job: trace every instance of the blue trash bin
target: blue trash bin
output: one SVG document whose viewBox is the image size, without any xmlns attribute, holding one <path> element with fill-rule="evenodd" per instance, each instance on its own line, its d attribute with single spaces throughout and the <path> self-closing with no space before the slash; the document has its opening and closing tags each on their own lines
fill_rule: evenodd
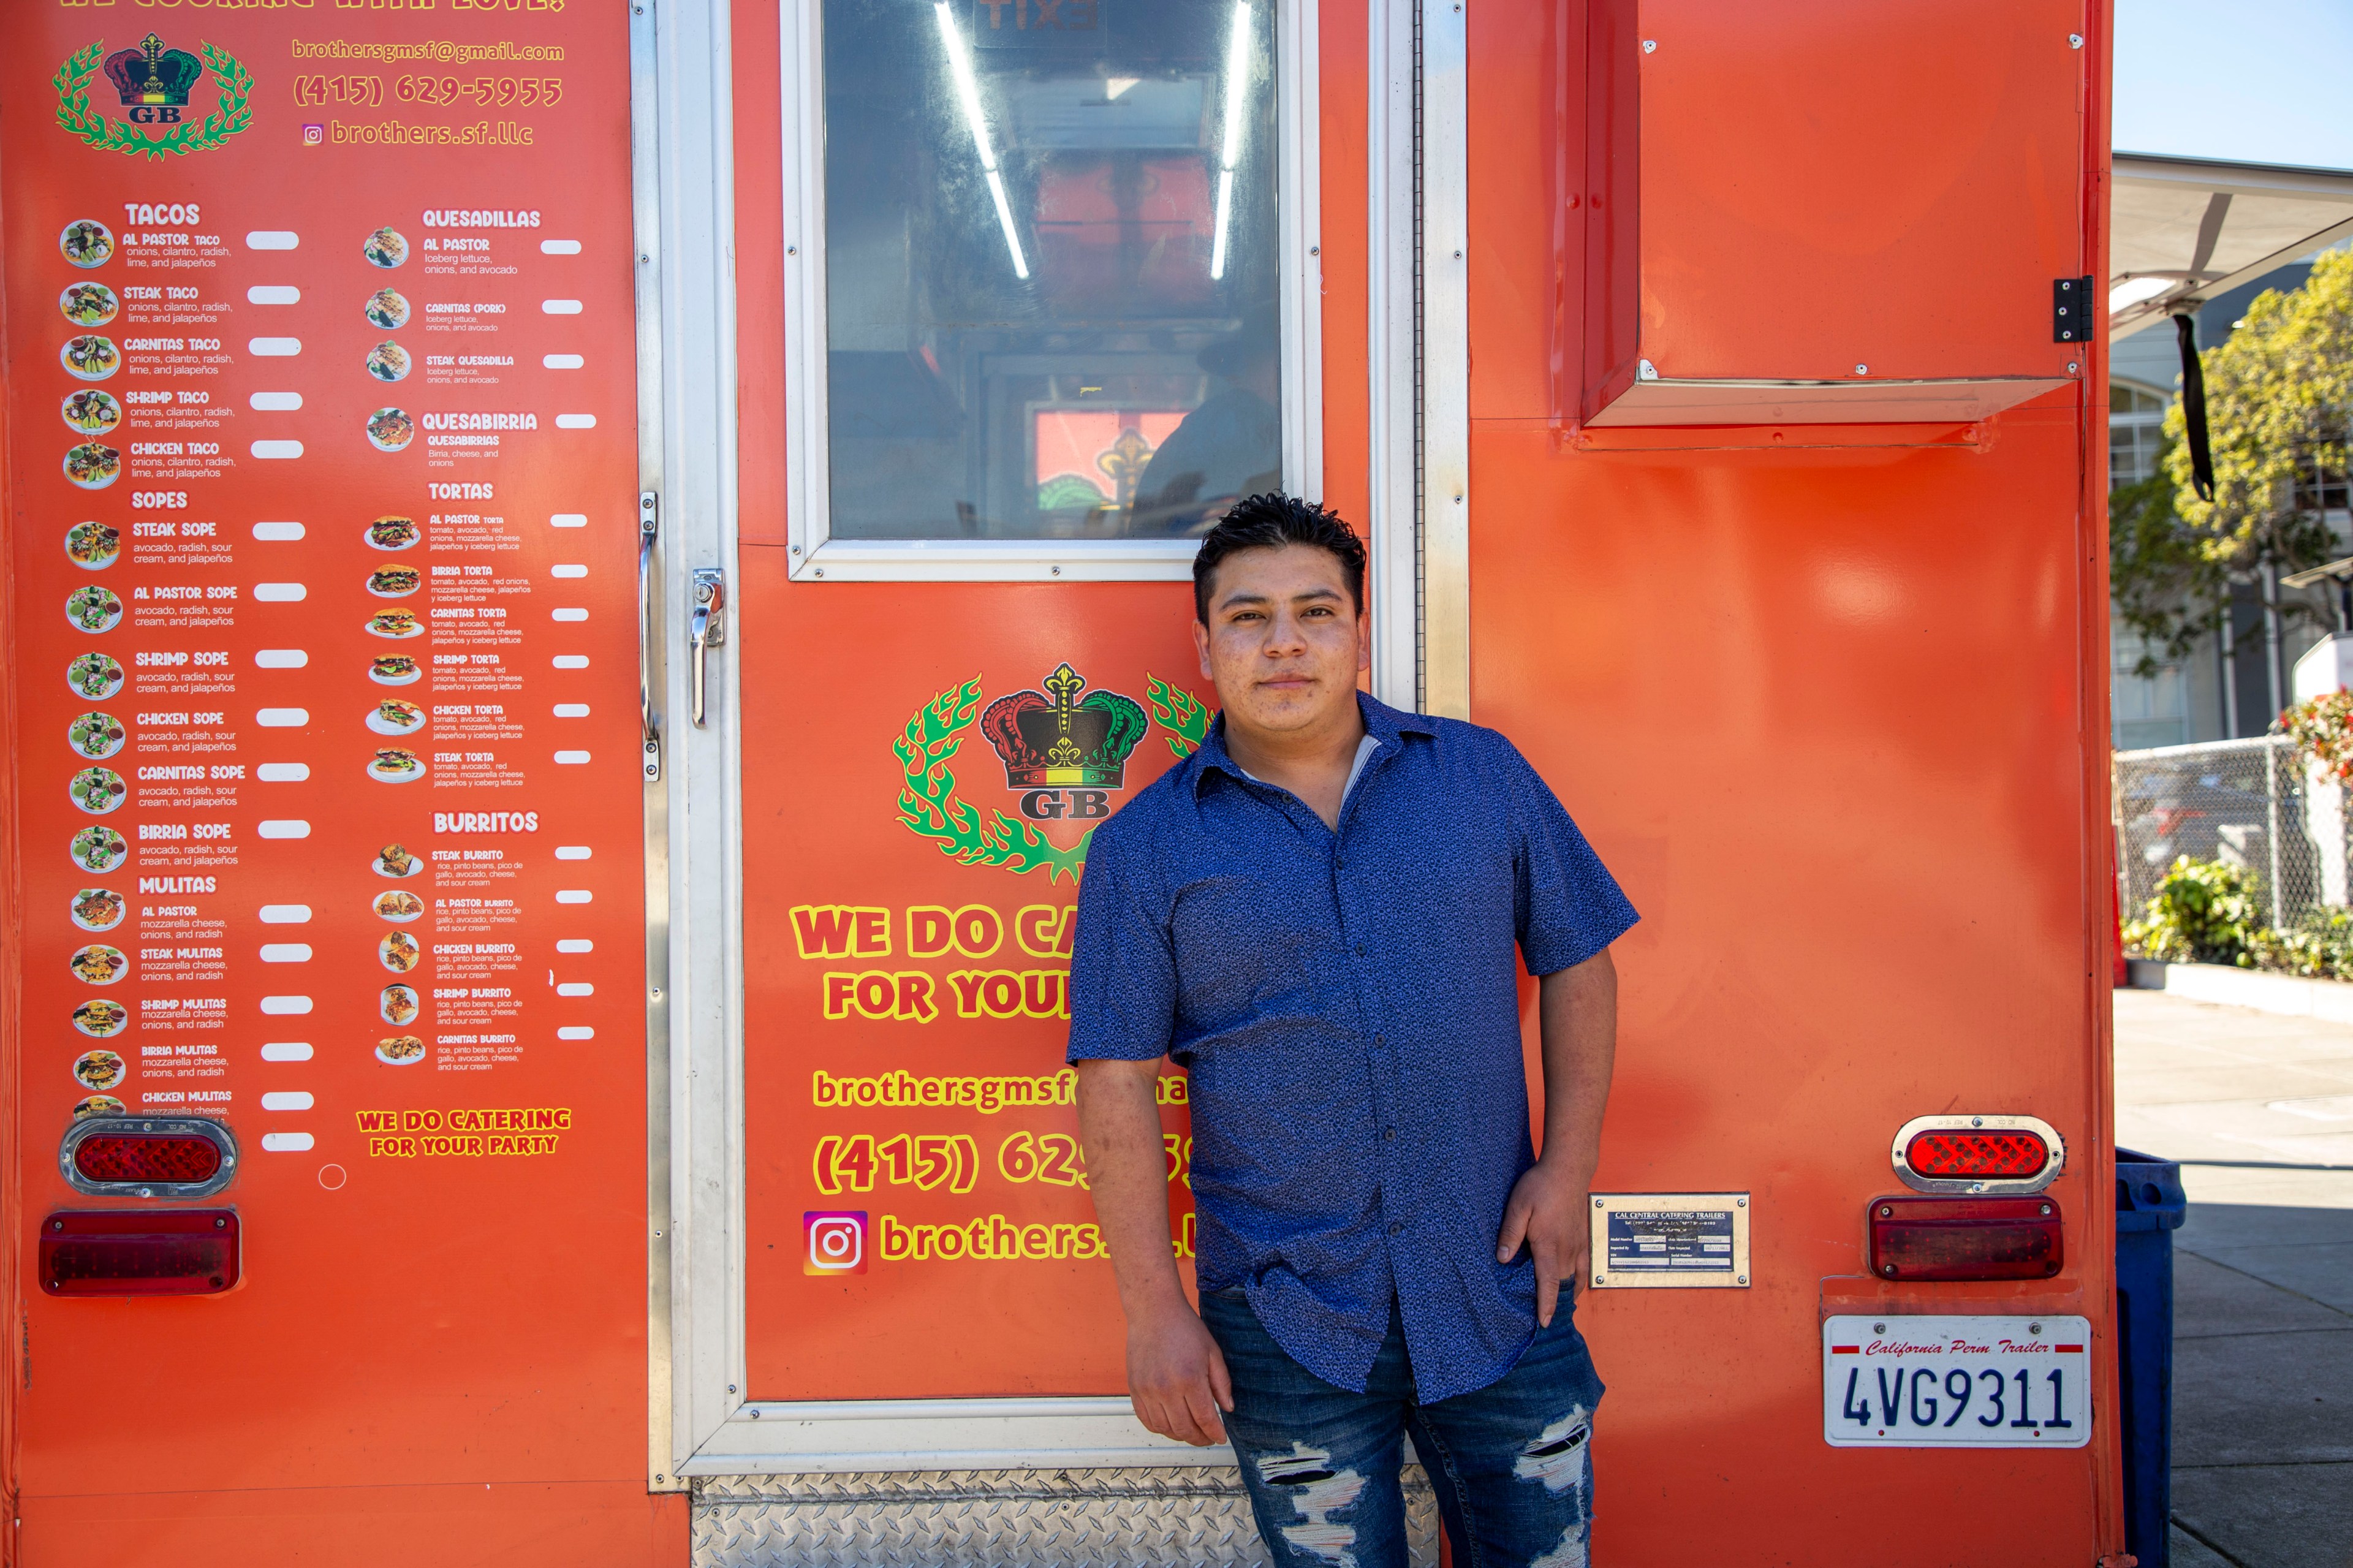
<svg viewBox="0 0 2353 1568">
<path fill-rule="evenodd" d="M 2117 1335 L 2126 1547 L 2144 1568 L 2164 1568 L 2168 1560 L 2171 1411 L 2170 1391 L 2173 1352 L 2173 1266 L 2171 1232 L 2185 1223 L 2187 1205 L 2178 1163 L 2118 1147 L 2116 1156 Z"/>
</svg>

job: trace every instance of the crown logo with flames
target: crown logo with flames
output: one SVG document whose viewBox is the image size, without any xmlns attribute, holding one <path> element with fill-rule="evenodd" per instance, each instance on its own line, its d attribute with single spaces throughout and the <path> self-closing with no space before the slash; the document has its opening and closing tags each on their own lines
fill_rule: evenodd
<svg viewBox="0 0 2353 1568">
<path fill-rule="evenodd" d="M 1069 785 L 1122 788 L 1125 762 L 1149 727 L 1143 708 L 1124 695 L 1100 689 L 1080 696 L 1088 682 L 1065 661 L 1041 682 L 1044 690 L 1025 690 L 997 700 L 983 712 L 980 729 L 1006 764 L 1008 788 L 1019 789 Z"/>
<path fill-rule="evenodd" d="M 106 57 L 102 68 L 119 90 L 121 104 L 126 107 L 150 105 L 186 107 L 191 90 L 202 75 L 205 64 L 195 56 L 179 49 L 166 49 L 159 37 L 152 32 L 138 45 Z"/>
</svg>

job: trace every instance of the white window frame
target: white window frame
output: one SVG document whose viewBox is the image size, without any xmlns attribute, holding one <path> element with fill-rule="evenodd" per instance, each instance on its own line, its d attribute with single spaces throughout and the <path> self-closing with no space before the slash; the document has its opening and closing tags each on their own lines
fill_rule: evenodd
<svg viewBox="0 0 2353 1568">
<path fill-rule="evenodd" d="M 1145 581 L 1189 579 L 1198 541 L 1189 539 L 1105 540 L 842 540 L 831 536 L 828 409 L 821 21 L 819 0 L 780 0 L 786 365 L 786 399 L 789 577 L 796 583 L 863 581 Z M 1286 489 L 1316 500 L 1323 495 L 1320 214 L 1316 80 L 1318 0 L 1274 0 L 1277 22 L 1279 306 L 1282 321 L 1282 470 Z"/>
</svg>

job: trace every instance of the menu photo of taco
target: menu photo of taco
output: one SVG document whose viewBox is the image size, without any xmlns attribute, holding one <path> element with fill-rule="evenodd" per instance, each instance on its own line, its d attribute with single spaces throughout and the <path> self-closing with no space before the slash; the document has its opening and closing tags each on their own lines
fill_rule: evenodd
<svg viewBox="0 0 2353 1568">
<path fill-rule="evenodd" d="M 416 593 L 421 584 L 421 575 L 417 568 L 403 565 L 375 569 L 368 574 L 365 584 L 368 593 L 377 597 L 403 597 Z"/>
<path fill-rule="evenodd" d="M 388 340 L 375 345 L 365 356 L 364 367 L 369 374 L 381 382 L 395 383 L 406 378 L 412 369 L 409 353 L 396 342 Z"/>
<path fill-rule="evenodd" d="M 406 923 L 419 918 L 425 910 L 424 903 L 417 895 L 403 890 L 388 890 L 375 895 L 372 900 L 372 909 L 376 915 L 389 921 Z"/>
<path fill-rule="evenodd" d="M 409 445 L 414 436 L 414 423 L 405 410 L 385 406 L 375 411 L 366 419 L 365 430 L 368 440 L 380 451 L 396 452 Z"/>
<path fill-rule="evenodd" d="M 411 684 L 421 678 L 422 670 L 415 658 L 405 656 L 386 656 L 372 659 L 369 671 L 370 679 L 380 685 L 397 686 Z"/>
<path fill-rule="evenodd" d="M 376 519 L 367 527 L 366 541 L 374 548 L 385 551 L 403 550 L 414 545 L 419 539 L 419 530 L 414 520 L 406 516 L 386 515 Z"/>
<path fill-rule="evenodd" d="M 365 302 L 363 313 L 372 325 L 383 330 L 398 330 L 406 324 L 410 315 L 410 306 L 404 295 L 393 289 L 387 288 L 375 291 Z"/>
<path fill-rule="evenodd" d="M 71 956 L 69 966 L 76 978 L 91 984 L 111 984 L 121 978 L 127 968 L 127 959 L 120 950 L 110 945 L 93 943 L 79 948 Z"/>
<path fill-rule="evenodd" d="M 425 776 L 426 767 L 414 752 L 397 748 L 378 748 L 366 769 L 368 776 L 379 782 L 393 784 L 413 782 Z"/>
<path fill-rule="evenodd" d="M 69 782 L 69 796 L 79 809 L 93 815 L 110 813 L 121 806 L 127 797 L 127 785 L 119 774 L 109 769 L 94 767 L 77 772 Z"/>
<path fill-rule="evenodd" d="M 419 1010 L 418 994 L 414 987 L 404 983 L 385 986 L 380 996 L 380 1015 L 385 1021 L 396 1026 L 405 1025 L 417 1016 Z"/>
<path fill-rule="evenodd" d="M 119 310 L 119 302 L 113 291 L 104 285 L 93 282 L 71 284 L 62 291 L 59 298 L 59 309 L 67 321 L 79 326 L 101 326 L 111 321 Z"/>
<path fill-rule="evenodd" d="M 372 635 L 383 637 L 406 639 L 423 635 L 424 627 L 414 613 L 403 610 L 379 611 L 368 619 L 365 629 Z"/>
<path fill-rule="evenodd" d="M 103 760 L 120 751 L 126 741 L 121 723 L 111 715 L 93 710 L 78 716 L 69 723 L 69 742 L 78 754 L 95 760 Z"/>
<path fill-rule="evenodd" d="M 70 907 L 71 919 L 76 926 L 87 931 L 102 932 L 121 923 L 125 914 L 126 906 L 122 895 L 110 889 L 96 887 L 79 889 L 73 897 Z"/>
<path fill-rule="evenodd" d="M 380 1061 L 396 1066 L 414 1065 L 424 1058 L 426 1048 L 423 1041 L 414 1035 L 400 1035 L 382 1038 L 375 1048 L 375 1055 Z"/>
<path fill-rule="evenodd" d="M 86 381 L 100 381 L 112 376 L 121 366 L 121 353 L 108 336 L 91 334 L 72 337 L 60 348 L 59 362 L 70 374 Z"/>
<path fill-rule="evenodd" d="M 379 959 L 386 969 L 397 973 L 407 973 L 417 966 L 423 956 L 420 945 L 413 936 L 404 931 L 396 931 L 384 935 L 379 943 Z"/>
<path fill-rule="evenodd" d="M 84 870 L 102 874 L 115 869 L 128 855 L 128 846 L 121 835 L 110 826 L 93 826 L 80 829 L 72 837 L 69 852 L 75 865 Z"/>
<path fill-rule="evenodd" d="M 60 464 L 69 481 L 79 488 L 91 490 L 101 489 L 112 485 L 121 476 L 121 455 L 119 450 L 97 442 L 88 442 L 69 447 Z"/>
<path fill-rule="evenodd" d="M 86 269 L 102 265 L 114 255 L 115 242 L 111 232 L 104 223 L 80 218 L 67 225 L 60 234 L 58 242 L 61 254 L 69 264 Z"/>
<path fill-rule="evenodd" d="M 420 874 L 424 863 L 397 842 L 386 844 L 372 863 L 372 868 L 380 876 L 391 878 L 406 878 Z"/>
<path fill-rule="evenodd" d="M 92 521 L 74 524 L 66 534 L 65 548 L 69 559 L 77 565 L 90 571 L 103 570 L 114 563 L 120 552 L 121 532 L 114 527 Z"/>
<path fill-rule="evenodd" d="M 68 676 L 69 688 L 76 696 L 90 700 L 103 700 L 111 697 L 121 689 L 125 679 L 122 666 L 110 656 L 97 653 L 85 653 L 69 661 Z"/>
<path fill-rule="evenodd" d="M 128 1022 L 128 1008 L 120 1003 L 100 999 L 90 999 L 77 1005 L 70 1016 L 73 1026 L 87 1037 L 104 1037 L 119 1033 Z M 92 1084 L 93 1088 L 107 1088 L 107 1084 Z"/>
<path fill-rule="evenodd" d="M 93 1117 L 124 1114 L 125 1109 L 122 1101 L 110 1095 L 92 1094 L 76 1102 L 72 1111 L 72 1119 L 78 1122 Z"/>
<path fill-rule="evenodd" d="M 377 733 L 391 735 L 406 735 L 423 728 L 427 721 L 425 711 L 418 704 L 396 700 L 384 700 L 369 711 L 365 721 L 368 728 Z"/>
<path fill-rule="evenodd" d="M 103 435 L 113 429 L 121 420 L 121 406 L 111 394 L 97 388 L 87 388 L 67 395 L 60 405 L 61 417 L 69 429 L 84 435 Z"/>
<path fill-rule="evenodd" d="M 74 1061 L 72 1071 L 75 1081 L 90 1090 L 103 1090 L 116 1088 L 127 1076 L 127 1064 L 120 1054 L 109 1049 L 93 1049 L 83 1053 Z"/>
</svg>

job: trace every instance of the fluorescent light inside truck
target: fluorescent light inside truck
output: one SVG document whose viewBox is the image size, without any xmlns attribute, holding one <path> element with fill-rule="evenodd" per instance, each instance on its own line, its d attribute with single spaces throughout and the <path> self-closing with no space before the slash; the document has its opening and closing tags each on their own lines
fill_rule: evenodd
<svg viewBox="0 0 2353 1568">
<path fill-rule="evenodd" d="M 958 102 L 981 162 L 1017 279 L 1027 279 L 1029 275 L 986 123 L 971 59 L 946 0 L 938 0 L 934 8 Z"/>
<path fill-rule="evenodd" d="M 1228 60 L 1224 119 L 1210 274 L 1212 280 L 1221 280 L 1225 268 L 1234 171 L 1239 159 L 1242 132 L 1241 110 L 1249 80 L 1250 6 L 1238 3 L 1234 10 Z"/>
</svg>

